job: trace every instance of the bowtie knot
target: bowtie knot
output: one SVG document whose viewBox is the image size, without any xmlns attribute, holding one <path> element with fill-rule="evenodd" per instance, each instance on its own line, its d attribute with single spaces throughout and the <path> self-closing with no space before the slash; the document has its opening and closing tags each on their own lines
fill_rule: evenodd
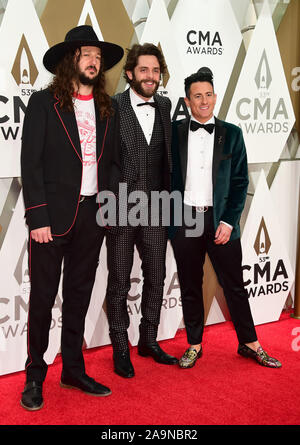
<svg viewBox="0 0 300 445">
<path fill-rule="evenodd" d="M 193 120 L 191 120 L 190 127 L 191 131 L 196 131 L 200 128 L 202 128 L 204 129 L 211 134 L 212 134 L 213 130 L 214 130 L 215 124 L 202 124 Z"/>
<path fill-rule="evenodd" d="M 157 104 L 155 102 L 151 102 L 147 101 L 148 102 L 145 102 L 137 104 L 137 106 L 142 106 L 147 105 L 151 106 L 155 108 L 157 107 Z"/>
</svg>

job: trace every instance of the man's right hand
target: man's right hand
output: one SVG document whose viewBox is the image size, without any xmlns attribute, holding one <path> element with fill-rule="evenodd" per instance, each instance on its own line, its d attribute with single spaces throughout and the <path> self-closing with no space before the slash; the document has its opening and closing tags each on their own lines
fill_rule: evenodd
<svg viewBox="0 0 300 445">
<path fill-rule="evenodd" d="M 49 241 L 53 241 L 51 230 L 50 226 L 46 226 L 48 227 L 44 227 L 32 230 L 31 233 L 31 238 L 35 241 L 41 243 L 48 243 Z"/>
</svg>

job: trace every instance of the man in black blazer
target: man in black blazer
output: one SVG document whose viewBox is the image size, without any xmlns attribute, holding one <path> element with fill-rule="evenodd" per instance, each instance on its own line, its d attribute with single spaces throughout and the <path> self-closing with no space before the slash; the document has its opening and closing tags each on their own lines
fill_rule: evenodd
<svg viewBox="0 0 300 445">
<path fill-rule="evenodd" d="M 97 226 L 96 217 L 97 210 L 96 195 L 101 190 L 117 191 L 120 171 L 119 142 L 119 117 L 116 104 L 105 92 L 104 71 L 116 64 L 123 57 L 123 49 L 116 45 L 99 41 L 91 26 L 75 27 L 67 33 L 65 41 L 54 46 L 47 51 L 43 60 L 45 67 L 56 76 L 47 89 L 34 93 L 29 101 L 24 120 L 22 140 L 21 167 L 26 219 L 30 233 L 29 248 L 29 260 L 31 287 L 28 320 L 28 357 L 26 363 L 26 383 L 20 404 L 27 410 L 39 410 L 43 405 L 42 385 L 47 373 L 47 365 L 43 358 L 48 346 L 51 312 L 58 291 L 63 261 L 63 295 L 61 349 L 63 366 L 60 385 L 65 388 L 75 388 L 94 396 L 108 396 L 111 390 L 97 382 L 86 374 L 82 352 L 85 319 L 94 282 L 101 246 L 106 228 Z"/>
<path fill-rule="evenodd" d="M 135 376 L 134 369 L 130 359 L 127 330 L 129 326 L 129 317 L 127 309 L 127 296 L 131 286 L 130 279 L 134 256 L 135 245 L 141 258 L 144 280 L 141 301 L 141 310 L 142 316 L 139 328 L 140 334 L 138 349 L 140 355 L 153 357 L 158 363 L 171 364 L 177 363 L 177 359 L 167 354 L 161 349 L 156 340 L 162 302 L 165 273 L 165 259 L 167 240 L 166 228 L 160 223 L 156 226 L 150 224 L 148 220 L 136 224 L 130 218 L 131 203 L 125 209 L 124 202 L 132 192 L 143 192 L 145 199 L 141 205 L 147 206 L 150 220 L 150 195 L 152 191 L 170 190 L 171 159 L 170 146 L 171 141 L 170 100 L 155 93 L 159 85 L 160 76 L 166 69 L 164 59 L 159 49 L 154 44 L 134 45 L 128 52 L 123 74 L 131 87 L 115 97 L 119 105 L 120 119 L 122 171 L 122 182 L 127 188 L 126 197 L 119 196 L 119 216 L 127 221 L 125 225 L 117 227 L 118 236 L 111 235 L 109 229 L 107 238 L 108 280 L 106 299 L 110 333 L 113 349 L 114 370 L 119 375 L 127 378 Z"/>
<path fill-rule="evenodd" d="M 204 325 L 204 311 L 202 290 L 203 268 L 206 253 L 208 253 L 224 293 L 239 342 L 238 353 L 244 356 L 253 358 L 262 365 L 272 367 L 281 367 L 280 361 L 268 356 L 258 342 L 248 300 L 248 296 L 244 287 L 241 264 L 242 258 L 239 221 L 244 207 L 248 184 L 248 171 L 246 151 L 241 130 L 236 126 L 213 117 L 216 98 L 213 85 L 213 75 L 209 68 L 203 67 L 196 73 L 185 79 L 186 104 L 191 110 L 191 118 L 173 122 L 172 131 L 172 157 L 173 161 L 172 190 L 180 191 L 183 201 L 183 224 L 177 228 L 174 223 L 170 228 L 169 232 L 176 262 L 181 291 L 183 313 L 189 347 L 185 352 L 179 362 L 180 368 L 191 368 L 202 355 L 202 340 Z M 186 214 L 191 214 L 198 225 L 202 222 L 202 231 L 195 236 L 185 218 Z"/>
</svg>

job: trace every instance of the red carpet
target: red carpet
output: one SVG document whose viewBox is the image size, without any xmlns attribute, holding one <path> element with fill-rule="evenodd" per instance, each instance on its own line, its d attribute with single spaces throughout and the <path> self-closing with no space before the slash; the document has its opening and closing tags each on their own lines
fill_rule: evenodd
<svg viewBox="0 0 300 445">
<path fill-rule="evenodd" d="M 104 398 L 91 397 L 75 390 L 62 389 L 59 385 L 61 366 L 60 356 L 49 368 L 44 387 L 44 407 L 38 412 L 27 412 L 19 404 L 20 395 L 23 389 L 25 376 L 23 372 L 0 377 L 1 398 L 0 411 L 0 425 L 300 425 L 300 328 L 300 322 L 285 314 L 278 322 L 257 326 L 258 337 L 264 348 L 283 363 L 282 369 L 271 369 L 262 367 L 250 359 L 246 359 L 236 354 L 237 342 L 231 322 L 205 327 L 204 354 L 193 369 L 183 370 L 176 366 L 159 365 L 150 358 L 144 358 L 137 355 L 137 348 L 132 348 L 132 360 L 136 373 L 135 378 L 126 380 L 116 375 L 112 368 L 112 352 L 111 345 L 86 351 L 85 356 L 87 373 L 112 389 L 112 395 Z M 180 330 L 174 339 L 164 341 L 160 343 L 167 352 L 179 357 L 186 348 L 185 330 Z"/>
</svg>

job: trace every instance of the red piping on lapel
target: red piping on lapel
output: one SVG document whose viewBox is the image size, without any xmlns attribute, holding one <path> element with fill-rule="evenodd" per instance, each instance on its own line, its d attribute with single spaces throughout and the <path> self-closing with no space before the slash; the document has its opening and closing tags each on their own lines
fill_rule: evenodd
<svg viewBox="0 0 300 445">
<path fill-rule="evenodd" d="M 106 138 L 108 127 L 109 119 L 107 118 L 106 126 L 104 135 L 102 145 L 101 152 L 98 159 L 97 163 L 98 165 L 102 156 L 104 148 Z M 97 169 L 98 167 L 98 166 L 97 164 Z M 98 188 L 98 183 L 97 186 Z"/>
<path fill-rule="evenodd" d="M 102 145 L 101 152 L 98 159 L 97 164 L 97 172 L 98 172 L 99 166 L 99 162 L 102 156 L 104 148 L 107 132 L 108 128 L 109 118 L 107 118 L 106 126 L 104 135 Z M 97 196 L 99 193 L 99 184 L 98 173 L 97 175 Z M 100 215 L 103 223 L 103 220 L 101 208 L 100 201 L 99 203 L 99 207 Z M 103 224 L 103 227 L 108 228 L 108 227 Z"/>
<path fill-rule="evenodd" d="M 61 117 L 58 111 L 56 106 L 59 102 L 59 100 L 58 99 L 57 101 L 54 105 L 55 110 L 60 120 L 67 135 L 73 148 L 75 151 L 81 162 L 82 164 L 82 159 L 78 153 L 75 147 L 69 134 Z M 57 99 L 57 97 L 55 98 Z"/>
<path fill-rule="evenodd" d="M 82 185 L 82 178 L 81 176 L 81 181 L 80 190 L 78 198 L 76 210 L 74 218 L 72 223 L 68 230 L 62 234 L 51 234 L 54 236 L 63 236 L 65 235 L 71 230 L 75 223 L 78 211 L 81 191 Z M 98 159 L 97 164 L 97 172 L 99 167 L 99 162 L 102 156 L 104 148 L 107 133 L 108 127 L 108 117 L 107 120 L 105 132 L 101 149 L 101 152 Z M 63 123 L 62 121 L 62 123 L 67 134 L 77 154 L 78 154 L 74 146 L 66 129 Z M 98 175 L 97 176 L 97 189 L 99 193 Z M 100 202 L 99 204 L 100 214 L 101 214 Z"/>
<path fill-rule="evenodd" d="M 59 102 L 59 100 L 56 95 L 57 102 L 54 105 L 54 107 L 59 118 L 68 137 L 71 143 L 71 144 L 80 160 L 82 165 L 82 169 L 83 169 L 83 165 L 82 160 L 77 151 L 68 132 L 60 115 L 56 107 L 56 106 Z M 78 197 L 77 205 L 75 215 L 72 223 L 68 230 L 62 234 L 53 234 L 51 235 L 56 236 L 58 237 L 66 235 L 72 228 L 74 225 L 77 216 L 80 198 L 81 191 L 82 185 L 82 180 L 83 174 L 81 174 L 81 180 L 80 189 Z"/>
</svg>

